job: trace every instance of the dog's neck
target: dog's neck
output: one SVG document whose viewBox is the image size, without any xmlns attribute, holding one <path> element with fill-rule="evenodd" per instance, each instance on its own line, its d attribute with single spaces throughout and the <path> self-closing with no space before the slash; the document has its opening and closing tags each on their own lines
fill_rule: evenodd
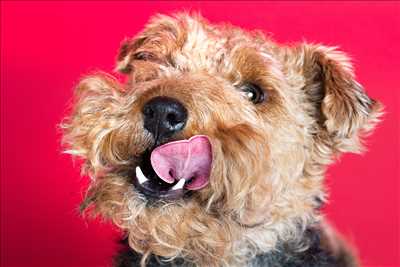
<svg viewBox="0 0 400 267">
<path fill-rule="evenodd" d="M 279 242 L 275 250 L 265 253 L 259 254 L 254 257 L 249 259 L 247 265 L 249 267 L 292 267 L 296 266 L 317 267 L 331 267 L 348 266 L 346 255 L 339 254 L 334 256 L 332 252 L 321 241 L 321 233 L 320 229 L 316 227 L 306 229 L 300 239 Z M 135 267 L 140 266 L 142 255 L 131 250 L 125 241 L 122 241 L 125 247 L 115 259 L 115 267 Z M 148 257 L 146 267 L 157 267 L 161 266 L 166 267 L 194 267 L 193 263 L 182 258 L 176 258 L 171 261 L 167 261 L 161 257 L 153 255 Z"/>
</svg>

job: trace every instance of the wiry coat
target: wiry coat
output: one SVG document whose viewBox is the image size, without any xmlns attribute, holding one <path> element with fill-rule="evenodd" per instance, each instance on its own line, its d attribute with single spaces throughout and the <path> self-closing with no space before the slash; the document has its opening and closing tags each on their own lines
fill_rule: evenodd
<svg viewBox="0 0 400 267">
<path fill-rule="evenodd" d="M 304 43 L 289 47 L 277 44 L 259 32 L 247 32 L 229 25 L 212 25 L 200 17 L 181 14 L 172 17 L 156 16 L 138 36 L 123 42 L 117 60 L 117 70 L 127 75 L 128 81 L 123 85 L 109 75 L 100 73 L 83 78 L 77 87 L 73 111 L 63 122 L 64 140 L 67 152 L 84 159 L 83 173 L 90 175 L 92 181 L 82 208 L 111 220 L 125 232 L 131 251 L 123 253 L 118 266 L 134 266 L 138 264 L 156 266 L 155 257 L 186 266 L 348 266 L 354 264 L 344 246 L 322 227 L 319 208 L 326 198 L 323 183 L 325 167 L 343 152 L 360 152 L 363 138 L 377 123 L 380 112 L 380 104 L 369 98 L 354 78 L 350 62 L 344 54 L 332 48 Z M 144 128 L 140 110 L 147 101 L 156 96 L 166 96 L 179 99 L 189 111 L 189 119 L 184 130 L 175 136 L 174 140 L 185 139 L 197 134 L 207 135 L 211 139 L 213 150 L 213 164 L 209 185 L 191 196 L 174 202 L 156 201 L 150 202 L 137 191 L 131 182 L 133 170 L 143 152 L 155 142 Z M 256 84 L 263 89 L 267 99 L 262 103 L 253 105 L 239 90 L 244 83 Z M 339 261 L 346 258 L 346 265 Z M 127 258 L 131 263 L 124 264 Z"/>
</svg>

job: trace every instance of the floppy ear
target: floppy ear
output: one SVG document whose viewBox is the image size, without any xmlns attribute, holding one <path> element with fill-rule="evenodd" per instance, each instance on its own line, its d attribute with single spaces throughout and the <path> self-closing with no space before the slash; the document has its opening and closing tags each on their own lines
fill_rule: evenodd
<svg viewBox="0 0 400 267">
<path fill-rule="evenodd" d="M 306 95 L 315 108 L 315 115 L 319 128 L 323 133 L 319 133 L 319 137 L 328 138 L 334 150 L 342 152 L 348 151 L 357 152 L 362 148 L 360 137 L 371 131 L 379 120 L 382 109 L 382 105 L 368 96 L 361 85 L 356 81 L 349 58 L 343 53 L 335 49 L 318 45 L 306 45 L 298 47 L 302 64 L 302 74 L 304 75 L 305 85 L 303 89 Z"/>
<path fill-rule="evenodd" d="M 133 70 L 133 61 L 137 60 L 157 63 L 168 64 L 171 53 L 183 45 L 186 39 L 186 30 L 187 26 L 183 21 L 191 18 L 183 13 L 183 14 L 173 17 L 162 15 L 157 15 L 151 18 L 150 22 L 146 26 L 144 30 L 134 37 L 123 40 L 117 56 L 116 71 L 127 74 L 131 73 Z"/>
</svg>

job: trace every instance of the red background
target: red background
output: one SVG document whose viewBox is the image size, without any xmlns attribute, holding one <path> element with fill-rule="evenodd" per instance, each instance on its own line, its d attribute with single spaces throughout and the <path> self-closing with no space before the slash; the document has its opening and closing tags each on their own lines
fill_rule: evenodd
<svg viewBox="0 0 400 267">
<path fill-rule="evenodd" d="M 272 33 L 274 38 L 281 43 L 305 40 L 338 46 L 353 57 L 358 78 L 372 97 L 382 101 L 386 107 L 386 116 L 368 142 L 369 152 L 364 155 L 346 155 L 329 170 L 327 182 L 331 192 L 331 201 L 326 210 L 327 215 L 342 232 L 358 247 L 364 266 L 400 266 L 399 253 L 399 109 L 399 97 L 400 55 L 399 51 L 400 7 L 399 3 L 337 3 L 295 2 L 255 3 L 223 2 L 217 3 L 175 2 L 69 2 L 1 2 L 1 21 L 1 266 L 109 266 L 109 259 L 115 248 L 114 241 L 118 236 L 109 225 L 86 221 L 79 217 L 76 208 L 82 196 L 85 179 L 80 179 L 78 166 L 73 166 L 69 156 L 61 154 L 59 143 L 60 135 L 56 126 L 62 118 L 72 93 L 72 87 L 81 75 L 96 69 L 112 72 L 116 54 L 121 40 L 138 32 L 151 15 L 179 10 L 198 10 L 212 22 L 228 21 L 249 29 L 259 28 Z"/>
</svg>

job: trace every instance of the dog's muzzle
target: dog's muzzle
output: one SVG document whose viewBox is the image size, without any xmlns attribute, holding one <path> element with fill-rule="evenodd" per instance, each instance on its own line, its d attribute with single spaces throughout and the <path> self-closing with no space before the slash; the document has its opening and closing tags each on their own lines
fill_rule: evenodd
<svg viewBox="0 0 400 267">
<path fill-rule="evenodd" d="M 144 128 L 154 137 L 155 148 L 148 150 L 142 155 L 140 164 L 135 167 L 135 186 L 145 196 L 160 199 L 176 199 L 184 196 L 185 193 L 203 188 L 209 183 L 212 159 L 211 143 L 208 137 L 203 135 L 198 135 L 194 136 L 188 140 L 181 140 L 165 143 L 169 139 L 175 134 L 183 130 L 186 125 L 188 114 L 187 110 L 181 102 L 173 98 L 162 96 L 158 96 L 149 100 L 144 106 L 142 110 L 144 124 Z"/>
</svg>

